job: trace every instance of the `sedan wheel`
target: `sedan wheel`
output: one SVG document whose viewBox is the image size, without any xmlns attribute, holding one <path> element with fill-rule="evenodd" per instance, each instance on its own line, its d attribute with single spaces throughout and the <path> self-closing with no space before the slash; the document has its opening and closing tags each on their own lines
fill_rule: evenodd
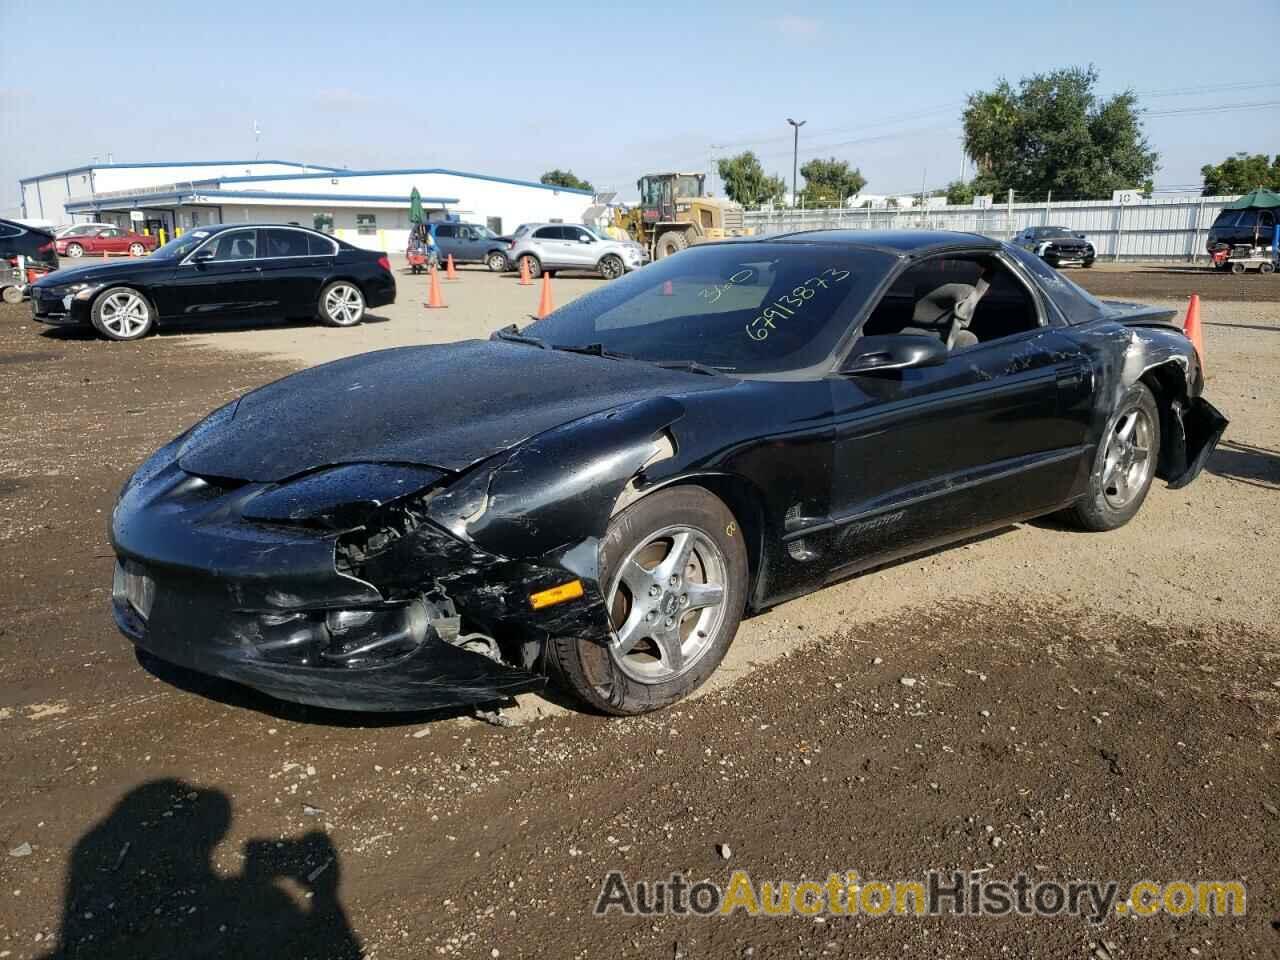
<svg viewBox="0 0 1280 960">
<path fill-rule="evenodd" d="M 66 255 L 71 258 L 80 258 L 84 252 L 83 247 L 77 243 L 70 243 L 66 248 Z"/>
<path fill-rule="evenodd" d="M 358 287 L 347 281 L 338 281 L 327 286 L 322 293 L 320 299 L 320 313 L 323 320 L 333 326 L 348 327 L 361 323 L 365 309 L 364 298 Z"/>
<path fill-rule="evenodd" d="M 1128 522 L 1142 505 L 1153 481 L 1160 450 L 1160 424 L 1159 409 L 1151 392 L 1143 383 L 1132 386 L 1113 415 L 1101 440 L 1090 479 L 1088 495 L 1072 509 L 1072 516 L 1079 525 L 1090 530 L 1101 531 L 1114 529 Z"/>
<path fill-rule="evenodd" d="M 140 257 L 144 255 L 146 251 L 142 243 L 132 243 L 129 247 L 129 254 L 133 257 Z"/>
<path fill-rule="evenodd" d="M 115 287 L 103 292 L 94 304 L 91 315 L 92 324 L 105 338 L 118 341 L 139 340 L 149 332 L 154 324 L 152 308 L 146 298 L 136 290 L 126 287 Z"/>
<path fill-rule="evenodd" d="M 553 639 L 550 652 L 563 678 L 580 698 L 595 708 L 618 715 L 637 714 L 660 708 L 691 694 L 714 671 L 731 645 L 745 605 L 748 571 L 745 542 L 732 514 L 719 499 L 701 487 L 679 487 L 647 496 L 612 520 L 601 549 L 601 584 L 613 633 L 607 644 L 570 637 Z"/>
</svg>

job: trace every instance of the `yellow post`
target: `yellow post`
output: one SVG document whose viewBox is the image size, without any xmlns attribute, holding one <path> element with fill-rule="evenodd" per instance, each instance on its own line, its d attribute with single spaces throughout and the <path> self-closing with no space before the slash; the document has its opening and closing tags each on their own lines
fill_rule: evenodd
<svg viewBox="0 0 1280 960">
<path fill-rule="evenodd" d="M 149 227 L 144 227 L 143 234 L 146 236 L 150 236 L 150 232 Z"/>
<path fill-rule="evenodd" d="M 381 250 L 385 253 L 387 252 L 387 247 L 386 243 L 385 232 L 383 229 L 379 229 L 378 233 L 380 246 Z"/>
<path fill-rule="evenodd" d="M 166 232 L 164 228 L 160 228 L 158 231 L 158 239 L 161 246 L 165 245 L 166 239 Z"/>
</svg>

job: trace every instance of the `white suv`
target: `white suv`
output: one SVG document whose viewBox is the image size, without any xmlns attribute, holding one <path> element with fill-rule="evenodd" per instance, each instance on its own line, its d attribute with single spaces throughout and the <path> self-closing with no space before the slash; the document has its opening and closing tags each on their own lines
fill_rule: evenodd
<svg viewBox="0 0 1280 960">
<path fill-rule="evenodd" d="M 585 226 L 566 224 L 522 224 L 514 234 L 507 251 L 508 261 L 517 269 L 527 266 L 530 277 L 538 277 L 545 271 L 578 270 L 594 272 L 607 279 L 614 279 L 643 265 L 644 251 L 638 244 L 630 241 L 618 241 L 601 237 Z"/>
</svg>

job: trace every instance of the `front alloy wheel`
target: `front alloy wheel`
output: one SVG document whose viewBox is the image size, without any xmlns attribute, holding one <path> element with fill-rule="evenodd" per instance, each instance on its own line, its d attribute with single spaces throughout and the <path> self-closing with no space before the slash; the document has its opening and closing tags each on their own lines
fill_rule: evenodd
<svg viewBox="0 0 1280 960">
<path fill-rule="evenodd" d="M 154 319 L 151 305 L 141 293 L 129 287 L 116 287 L 104 291 L 94 303 L 91 313 L 91 321 L 96 330 L 106 338 L 118 341 L 128 341 L 140 339 L 150 332 L 154 324 Z"/>
<path fill-rule="evenodd" d="M 80 258 L 84 252 L 83 247 L 77 243 L 69 243 L 66 248 L 66 255 L 71 258 Z"/>
<path fill-rule="evenodd" d="M 567 637 L 551 640 L 551 654 L 565 683 L 586 703 L 602 711 L 619 715 L 639 714 L 664 707 L 695 691 L 719 665 L 734 638 L 745 606 L 748 577 L 747 551 L 742 533 L 727 506 L 703 487 L 683 486 L 648 495 L 612 519 L 601 547 L 601 582 L 612 632 L 606 643 Z"/>
<path fill-rule="evenodd" d="M 497 250 L 489 254 L 486 259 L 486 265 L 491 272 L 505 272 L 508 268 L 508 261 L 505 255 Z"/>
<path fill-rule="evenodd" d="M 328 285 L 322 292 L 320 299 L 320 316 L 325 322 L 335 326 L 348 327 L 360 324 L 365 310 L 365 301 L 360 289 L 348 281 L 338 281 Z"/>
<path fill-rule="evenodd" d="M 1128 522 L 1142 505 L 1153 481 L 1160 451 L 1160 419 L 1159 408 L 1149 388 L 1140 382 L 1130 388 L 1110 420 L 1101 440 L 1090 477 L 1088 493 L 1070 512 L 1077 524 L 1088 530 L 1103 531 L 1114 529 Z"/>
<path fill-rule="evenodd" d="M 608 255 L 601 260 L 599 268 L 602 277 L 608 280 L 613 280 L 622 276 L 625 271 L 624 265 L 621 259 L 614 255 Z"/>
</svg>

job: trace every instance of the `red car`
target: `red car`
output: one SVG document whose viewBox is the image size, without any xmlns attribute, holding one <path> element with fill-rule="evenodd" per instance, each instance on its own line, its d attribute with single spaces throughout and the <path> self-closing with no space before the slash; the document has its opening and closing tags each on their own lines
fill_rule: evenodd
<svg viewBox="0 0 1280 960">
<path fill-rule="evenodd" d="M 76 258 L 90 254 L 115 253 L 127 253 L 134 256 L 141 256 L 154 250 L 158 245 L 157 239 L 151 236 L 137 233 L 116 227 L 101 227 L 89 232 L 60 237 L 55 242 L 56 251 L 61 256 Z"/>
</svg>

